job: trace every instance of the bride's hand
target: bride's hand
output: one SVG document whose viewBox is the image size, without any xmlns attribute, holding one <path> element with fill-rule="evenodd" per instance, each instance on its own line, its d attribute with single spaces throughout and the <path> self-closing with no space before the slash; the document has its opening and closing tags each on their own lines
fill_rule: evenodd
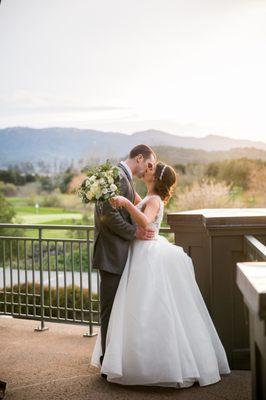
<svg viewBox="0 0 266 400">
<path fill-rule="evenodd" d="M 115 196 L 111 198 L 110 197 L 109 202 L 112 206 L 117 208 L 126 207 L 128 200 L 128 199 L 122 196 Z"/>
</svg>

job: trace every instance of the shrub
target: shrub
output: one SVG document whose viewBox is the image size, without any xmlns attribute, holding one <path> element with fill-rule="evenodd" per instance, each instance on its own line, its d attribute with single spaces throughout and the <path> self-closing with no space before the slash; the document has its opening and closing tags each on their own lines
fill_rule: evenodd
<svg viewBox="0 0 266 400">
<path fill-rule="evenodd" d="M 32 183 L 28 183 L 23 186 L 18 186 L 17 189 L 18 190 L 17 195 L 19 197 L 32 197 L 40 194 L 42 189 L 40 182 L 30 182 Z"/>
<path fill-rule="evenodd" d="M 7 223 L 11 223 L 13 219 L 13 218 L 16 214 L 13 206 L 6 200 L 4 196 L 0 193 L 0 222 Z"/>
<path fill-rule="evenodd" d="M 209 208 L 220 208 L 227 207 L 238 206 L 235 196 L 231 196 L 231 186 L 226 184 L 225 182 L 216 182 L 212 180 L 207 181 L 203 179 L 203 180 L 199 182 L 197 181 L 193 183 L 192 187 L 186 187 L 183 192 L 178 194 L 177 201 L 177 205 L 178 209 L 183 210 L 187 210 Z"/>
<path fill-rule="evenodd" d="M 258 165 L 257 167 L 253 168 L 250 174 L 250 180 L 249 189 L 246 194 L 247 200 L 249 204 L 249 206 L 264 207 L 266 206 L 266 195 L 265 197 L 266 189 L 266 165 L 264 164 L 262 165 Z"/>
<path fill-rule="evenodd" d="M 84 288 L 82 292 L 79 286 L 75 285 L 73 290 L 72 285 L 67 286 L 66 294 L 64 288 L 60 287 L 58 291 L 59 295 L 59 301 L 57 304 L 57 290 L 53 286 L 49 295 L 49 288 L 46 284 L 44 287 L 44 306 L 65 307 L 65 299 L 67 302 L 67 308 L 74 308 L 73 299 L 73 295 L 74 293 L 75 309 L 81 309 L 82 294 L 83 292 L 83 309 L 87 311 L 89 310 L 89 294 L 88 289 Z M 31 294 L 28 298 L 28 307 L 29 315 L 34 315 L 34 310 L 37 316 L 41 316 L 40 299 L 40 284 L 30 282 L 26 287 L 25 283 L 20 284 L 20 291 L 18 285 L 13 285 L 13 292 L 17 293 L 13 295 L 13 303 L 23 303 L 23 305 L 13 305 L 14 313 L 26 314 L 27 309 L 26 304 L 26 292 Z M 75 319 L 81 320 L 82 312 L 80 311 L 66 310 L 58 310 L 54 308 L 53 309 L 45 308 L 44 313 L 45 317 L 55 317 L 73 319 L 75 314 Z M 4 298 L 6 295 L 6 302 L 11 302 L 12 297 L 10 293 L 0 293 L 0 312 L 4 312 Z M 98 303 L 94 302 L 92 304 L 92 311 L 98 311 Z M 7 313 L 11 313 L 12 309 L 11 303 L 6 305 Z M 84 312 L 84 320 L 89 321 L 89 312 Z M 96 293 L 92 293 L 92 300 L 98 300 L 98 296 Z M 11 287 L 6 288 L 6 292 L 11 292 Z M 94 322 L 98 322 L 98 320 L 95 316 Z M 32 296 L 35 290 L 36 296 Z"/>
<path fill-rule="evenodd" d="M 57 193 L 52 193 L 45 195 L 41 198 L 40 202 L 40 206 L 45 207 L 62 207 L 62 203 L 60 197 Z"/>
<path fill-rule="evenodd" d="M 256 161 L 248 159 L 244 157 L 243 158 L 231 160 L 227 160 L 218 162 L 211 163 L 207 166 L 206 173 L 207 177 L 215 178 L 218 181 L 224 181 L 228 184 L 232 184 L 235 186 L 241 186 L 245 191 L 249 187 L 250 179 L 250 174 L 253 167 Z"/>
<path fill-rule="evenodd" d="M 16 213 L 14 208 L 5 198 L 5 197 L 0 194 L 0 223 L 13 223 L 13 220 L 16 215 Z M 17 235 L 24 236 L 24 232 L 20 232 L 19 228 L 0 228 L 0 236 L 15 236 Z M 3 246 L 1 243 L 0 250 L 0 260 L 4 259 L 3 258 Z M 14 255 L 15 253 L 16 255 L 14 247 L 12 251 Z"/>
<path fill-rule="evenodd" d="M 0 191 L 3 195 L 8 197 L 15 196 L 16 196 L 17 192 L 17 189 L 15 185 L 11 183 L 5 183 L 1 181 L 0 182 Z"/>
</svg>

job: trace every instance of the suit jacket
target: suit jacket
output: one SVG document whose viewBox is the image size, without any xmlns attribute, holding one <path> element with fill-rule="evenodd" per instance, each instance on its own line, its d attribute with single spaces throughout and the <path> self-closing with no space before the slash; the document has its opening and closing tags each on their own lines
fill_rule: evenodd
<svg viewBox="0 0 266 400">
<path fill-rule="evenodd" d="M 122 208 L 118 209 L 113 208 L 108 201 L 97 201 L 95 205 L 94 214 L 94 223 L 95 227 L 94 234 L 94 244 L 92 260 L 92 267 L 96 268 L 116 274 L 122 274 L 127 260 L 130 242 L 134 239 L 137 226 L 126 209 Z M 120 169 L 121 178 L 120 183 L 121 195 L 127 198 L 134 203 L 135 197 L 135 193 L 132 180 L 124 166 L 119 163 L 118 166 Z"/>
</svg>

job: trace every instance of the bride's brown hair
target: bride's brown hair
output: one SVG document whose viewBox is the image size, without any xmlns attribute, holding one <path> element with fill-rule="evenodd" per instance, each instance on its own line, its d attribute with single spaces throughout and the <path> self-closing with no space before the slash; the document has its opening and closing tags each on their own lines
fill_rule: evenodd
<svg viewBox="0 0 266 400">
<path fill-rule="evenodd" d="M 155 193 L 159 195 L 165 204 L 169 201 L 173 194 L 175 186 L 176 186 L 177 182 L 177 174 L 174 169 L 174 168 L 161 162 L 156 163 L 155 176 L 155 182 L 154 189 Z"/>
</svg>

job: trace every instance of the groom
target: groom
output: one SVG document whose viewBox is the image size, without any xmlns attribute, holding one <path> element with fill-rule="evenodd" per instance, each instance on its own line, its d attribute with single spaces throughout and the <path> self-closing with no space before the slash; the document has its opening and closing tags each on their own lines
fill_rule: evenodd
<svg viewBox="0 0 266 400">
<path fill-rule="evenodd" d="M 148 240 L 152 239 L 154 235 L 154 231 L 150 228 L 145 230 L 137 225 L 131 218 L 130 214 L 124 208 L 120 209 L 113 208 L 108 201 L 102 202 L 98 201 L 95 206 L 94 217 L 95 228 L 92 267 L 99 269 L 101 278 L 100 287 L 101 322 L 102 356 L 100 362 L 102 363 L 103 357 L 105 353 L 107 328 L 114 299 L 127 259 L 130 242 L 135 239 Z M 134 175 L 141 179 L 147 170 L 153 168 L 156 161 L 156 156 L 153 150 L 147 145 L 141 144 L 134 147 L 130 152 L 128 158 L 124 161 L 120 161 L 118 165 L 121 177 L 120 184 L 120 194 L 128 199 L 134 204 L 138 202 L 138 196 L 135 192 L 132 179 Z"/>
</svg>

